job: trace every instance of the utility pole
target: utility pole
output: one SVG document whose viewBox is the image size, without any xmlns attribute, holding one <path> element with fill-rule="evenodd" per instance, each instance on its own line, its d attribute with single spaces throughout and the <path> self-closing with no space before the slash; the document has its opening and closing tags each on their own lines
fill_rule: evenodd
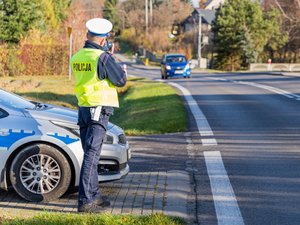
<svg viewBox="0 0 300 225">
<path fill-rule="evenodd" d="M 152 27 L 153 21 L 153 0 L 150 0 L 150 24 Z"/>
<path fill-rule="evenodd" d="M 201 45 L 202 28 L 202 16 L 200 10 L 199 11 L 199 21 L 198 36 L 198 64 L 200 68 L 201 66 L 201 51 L 202 45 L 201 47 L 202 43 Z"/>
<path fill-rule="evenodd" d="M 72 27 L 68 27 L 67 30 L 68 30 L 69 42 L 69 80 L 71 80 L 71 75 L 72 73 L 71 66 L 72 50 L 73 40 L 72 31 Z"/>
<path fill-rule="evenodd" d="M 148 0 L 145 0 L 145 16 L 146 30 L 146 37 L 148 34 Z"/>
</svg>

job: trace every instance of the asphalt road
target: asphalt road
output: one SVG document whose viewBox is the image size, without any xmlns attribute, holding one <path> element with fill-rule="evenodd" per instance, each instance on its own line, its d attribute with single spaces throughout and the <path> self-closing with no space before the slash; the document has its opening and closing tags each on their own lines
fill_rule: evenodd
<svg viewBox="0 0 300 225">
<path fill-rule="evenodd" d="M 299 208 L 300 202 L 300 78 L 279 76 L 267 74 L 252 74 L 248 73 L 234 74 L 193 74 L 191 79 L 170 79 L 166 81 L 178 84 L 188 90 L 207 119 L 217 144 L 213 146 L 203 146 L 196 122 L 188 106 L 191 135 L 191 141 L 193 145 L 194 171 L 193 175 L 195 179 L 198 198 L 197 206 L 198 220 L 199 224 L 216 224 L 219 218 L 219 224 L 226 224 L 226 219 L 221 223 L 220 217 L 230 217 L 235 214 L 231 211 L 233 201 L 215 195 L 212 179 L 213 175 L 208 173 L 207 160 L 204 156 L 204 152 L 212 152 L 219 151 L 235 197 L 241 218 L 235 224 L 300 224 L 300 212 Z M 160 79 L 160 69 L 141 69 L 129 67 L 129 74 L 155 79 Z M 224 205 L 226 210 L 221 212 L 217 210 L 219 202 Z"/>
</svg>

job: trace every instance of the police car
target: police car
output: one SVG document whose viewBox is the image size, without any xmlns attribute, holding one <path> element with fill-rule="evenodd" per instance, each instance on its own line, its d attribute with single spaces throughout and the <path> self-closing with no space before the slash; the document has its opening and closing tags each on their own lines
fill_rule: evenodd
<svg viewBox="0 0 300 225">
<path fill-rule="evenodd" d="M 78 186 L 79 182 L 80 169 L 83 158 L 83 152 L 79 135 L 79 129 L 77 125 L 77 111 L 61 107 L 26 100 L 16 95 L 0 89 L 0 188 L 7 190 L 10 185 L 19 195 L 29 201 L 49 201 L 60 197 L 70 188 Z M 129 145 L 122 129 L 110 122 L 108 128 L 101 153 L 101 158 L 98 165 L 98 177 L 99 181 L 107 181 L 119 179 L 126 175 L 129 171 L 128 161 L 131 157 Z"/>
<path fill-rule="evenodd" d="M 167 79 L 170 77 L 179 77 L 190 78 L 191 74 L 191 69 L 189 63 L 189 62 L 184 55 L 180 54 L 167 54 L 163 56 L 161 63 L 161 78 L 163 79 Z"/>
</svg>

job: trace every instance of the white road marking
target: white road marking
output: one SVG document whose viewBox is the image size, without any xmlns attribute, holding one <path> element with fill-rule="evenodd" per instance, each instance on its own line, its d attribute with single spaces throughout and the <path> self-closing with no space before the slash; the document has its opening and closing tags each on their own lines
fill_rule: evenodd
<svg viewBox="0 0 300 225">
<path fill-rule="evenodd" d="M 234 192 L 232 187 L 222 160 L 221 153 L 218 151 L 205 151 L 204 154 L 208 175 L 210 180 L 210 184 L 213 196 L 214 202 L 218 223 L 218 225 L 244 225 L 244 223 Z"/>
<path fill-rule="evenodd" d="M 233 83 L 246 85 L 255 87 L 267 90 L 271 92 L 273 92 L 291 99 L 295 99 L 298 100 L 300 99 L 300 95 L 297 95 L 282 89 L 277 88 L 270 86 L 256 83 L 252 82 L 248 82 L 233 80 L 229 80 L 222 78 L 207 77 L 207 79 L 212 80 L 228 81 Z"/>
<path fill-rule="evenodd" d="M 180 85 L 176 83 L 171 82 L 167 82 L 171 85 L 177 88 L 182 92 L 191 111 L 195 119 L 200 136 L 205 137 L 211 137 L 206 139 L 204 138 L 201 139 L 203 146 L 216 146 L 217 142 L 215 138 L 213 138 L 214 134 L 205 116 L 198 106 L 197 102 L 195 100 L 192 95 L 187 89 Z"/>
<path fill-rule="evenodd" d="M 295 95 L 287 91 L 273 87 L 269 86 L 256 83 L 251 82 L 247 82 L 239 81 L 238 83 L 251 86 L 267 90 L 271 92 L 273 92 L 284 96 L 290 98 L 294 98 Z"/>
</svg>

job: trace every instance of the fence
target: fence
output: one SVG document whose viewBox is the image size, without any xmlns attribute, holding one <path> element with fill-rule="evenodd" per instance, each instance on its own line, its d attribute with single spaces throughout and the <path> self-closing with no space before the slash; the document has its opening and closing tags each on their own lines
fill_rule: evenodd
<svg viewBox="0 0 300 225">
<path fill-rule="evenodd" d="M 139 48 L 137 52 L 139 56 L 141 56 L 149 59 L 149 61 L 157 63 L 160 63 L 162 58 L 160 57 L 162 56 L 157 56 L 156 54 L 149 51 L 143 48 Z M 143 63 L 138 57 L 137 61 Z"/>
<path fill-rule="evenodd" d="M 250 64 L 250 71 L 281 71 L 296 72 L 300 71 L 300 64 L 291 64 L 277 63 L 265 64 L 261 63 L 257 63 L 255 64 Z"/>
</svg>

